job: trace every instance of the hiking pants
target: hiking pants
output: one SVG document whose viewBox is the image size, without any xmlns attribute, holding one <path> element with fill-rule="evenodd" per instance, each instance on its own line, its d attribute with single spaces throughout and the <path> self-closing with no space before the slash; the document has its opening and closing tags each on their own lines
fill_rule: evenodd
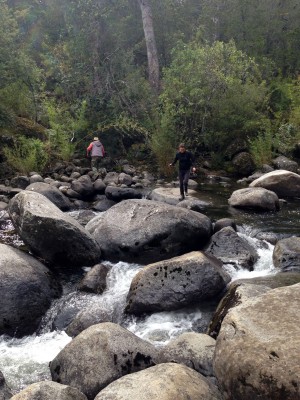
<svg viewBox="0 0 300 400">
<path fill-rule="evenodd" d="M 179 177 L 180 189 L 180 193 L 183 197 L 185 192 L 186 194 L 188 190 L 188 182 L 190 174 L 190 169 L 188 170 L 179 170 Z"/>
</svg>

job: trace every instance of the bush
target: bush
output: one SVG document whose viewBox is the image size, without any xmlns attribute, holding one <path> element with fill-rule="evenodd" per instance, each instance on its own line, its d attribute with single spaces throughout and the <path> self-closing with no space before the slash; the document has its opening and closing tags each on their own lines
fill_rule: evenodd
<svg viewBox="0 0 300 400">
<path fill-rule="evenodd" d="M 22 173 L 27 174 L 32 171 L 42 172 L 46 165 L 48 160 L 48 156 L 45 150 L 44 144 L 38 139 L 29 139 L 23 136 L 17 138 L 13 148 L 6 146 L 4 147 L 3 151 L 9 165 L 14 169 Z"/>
</svg>

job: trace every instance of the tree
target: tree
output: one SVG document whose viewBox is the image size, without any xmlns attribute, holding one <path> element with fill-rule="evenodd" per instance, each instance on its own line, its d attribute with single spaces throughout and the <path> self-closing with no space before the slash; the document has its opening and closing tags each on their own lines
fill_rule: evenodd
<svg viewBox="0 0 300 400">
<path fill-rule="evenodd" d="M 156 43 L 153 26 L 152 13 L 149 0 L 138 0 L 141 9 L 143 25 L 144 34 L 146 43 L 149 75 L 149 81 L 152 88 L 158 93 L 160 85 L 159 70 L 159 63 L 157 51 Z"/>
</svg>

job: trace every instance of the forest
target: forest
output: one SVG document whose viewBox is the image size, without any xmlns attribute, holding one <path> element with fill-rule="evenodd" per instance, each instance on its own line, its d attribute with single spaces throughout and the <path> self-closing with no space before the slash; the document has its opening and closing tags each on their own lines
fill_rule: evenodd
<svg viewBox="0 0 300 400">
<path fill-rule="evenodd" d="M 184 141 L 196 154 L 200 160 L 208 160 L 213 168 L 222 168 L 231 172 L 229 163 L 232 145 L 248 149 L 257 168 L 269 162 L 275 154 L 298 157 L 300 138 L 300 2 L 296 0 L 149 0 L 0 0 L 0 157 L 2 178 L 11 169 L 25 173 L 45 170 L 59 160 L 68 161 L 76 154 L 83 158 L 86 146 L 95 132 L 112 144 L 116 135 L 121 136 L 128 145 L 123 156 L 134 158 L 138 152 L 155 160 L 159 170 L 164 171 L 179 142 Z"/>
</svg>

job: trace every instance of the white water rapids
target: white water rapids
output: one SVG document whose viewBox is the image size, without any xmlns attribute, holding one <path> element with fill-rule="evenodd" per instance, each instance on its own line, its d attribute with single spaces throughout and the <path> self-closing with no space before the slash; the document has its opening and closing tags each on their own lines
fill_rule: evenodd
<svg viewBox="0 0 300 400">
<path fill-rule="evenodd" d="M 63 302 L 70 300 L 72 306 L 79 309 L 92 306 L 99 303 L 124 326 L 138 336 L 156 345 L 162 345 L 184 332 L 198 330 L 208 322 L 212 312 L 211 305 L 187 308 L 171 312 L 159 312 L 140 319 L 133 317 L 124 318 L 123 311 L 131 280 L 142 266 L 120 262 L 113 265 L 107 278 L 107 288 L 103 295 L 85 294 L 81 292 L 70 293 L 55 301 L 44 319 L 44 326 L 41 334 L 25 337 L 21 339 L 10 338 L 4 336 L 0 337 L 0 368 L 8 384 L 14 393 L 18 392 L 33 382 L 50 379 L 49 363 L 71 339 L 64 331 L 51 331 L 51 321 Z M 267 275 L 274 273 L 272 258 L 273 246 L 265 242 L 263 248 L 258 240 L 240 233 L 255 246 L 259 254 L 259 259 L 254 266 L 254 271 L 250 272 L 243 269 L 237 270 L 228 265 L 224 267 L 234 280 L 241 278 L 248 278 Z"/>
</svg>

